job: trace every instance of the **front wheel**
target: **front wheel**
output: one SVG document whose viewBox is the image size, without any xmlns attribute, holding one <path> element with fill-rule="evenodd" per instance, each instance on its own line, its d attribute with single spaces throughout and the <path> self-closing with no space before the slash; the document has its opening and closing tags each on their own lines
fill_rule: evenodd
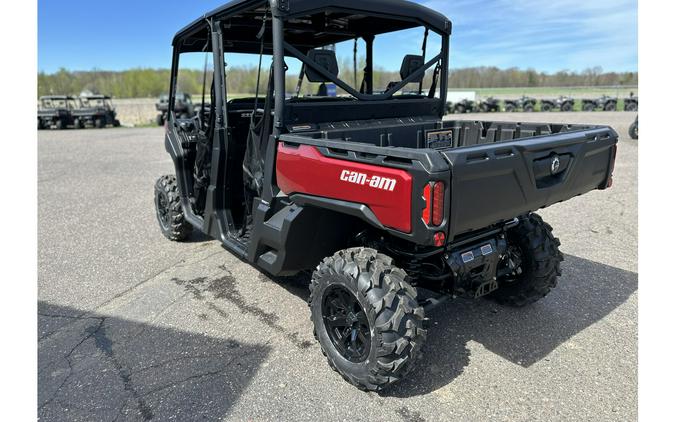
<svg viewBox="0 0 675 422">
<path fill-rule="evenodd" d="M 105 127 L 105 123 L 103 119 L 99 118 L 95 119 L 95 124 L 94 122 L 95 127 L 100 129 Z"/>
<path fill-rule="evenodd" d="M 154 198 L 157 218 L 162 232 L 164 236 L 173 241 L 181 241 L 188 237 L 193 228 L 185 219 L 180 201 L 176 178 L 172 175 L 166 175 L 159 178 L 155 185 Z"/>
<path fill-rule="evenodd" d="M 551 226 L 544 222 L 539 215 L 533 213 L 521 220 L 519 225 L 507 232 L 508 249 L 503 258 L 510 268 L 514 268 L 513 272 L 498 278 L 499 288 L 489 295 L 501 304 L 517 307 L 529 305 L 545 297 L 557 283 L 557 279 L 561 274 L 560 263 L 564 259 L 562 254 L 559 250 L 560 241 L 553 236 Z"/>
<path fill-rule="evenodd" d="M 534 112 L 534 106 L 532 105 L 528 105 L 524 106 L 524 112 Z"/>
<path fill-rule="evenodd" d="M 544 112 L 550 112 L 552 110 L 552 106 L 550 104 L 546 103 L 541 105 L 541 111 Z"/>
<path fill-rule="evenodd" d="M 573 107 L 571 103 L 564 103 L 561 107 L 561 111 L 565 112 L 569 112 L 572 111 Z"/>
<path fill-rule="evenodd" d="M 415 288 L 406 281 L 406 273 L 393 265 L 391 258 L 369 248 L 353 248 L 340 251 L 322 261 L 313 274 L 310 289 L 310 306 L 315 335 L 330 366 L 342 376 L 345 380 L 363 390 L 378 391 L 401 379 L 410 371 L 426 339 L 426 332 L 423 328 L 424 309 L 418 305 Z"/>
</svg>

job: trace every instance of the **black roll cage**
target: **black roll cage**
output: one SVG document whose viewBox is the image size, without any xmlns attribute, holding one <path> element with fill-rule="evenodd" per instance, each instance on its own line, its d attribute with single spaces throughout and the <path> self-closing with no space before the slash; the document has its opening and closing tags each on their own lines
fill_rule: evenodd
<svg viewBox="0 0 675 422">
<path fill-rule="evenodd" d="M 274 82 L 275 92 L 286 93 L 285 83 L 286 69 L 284 58 L 288 53 L 332 82 L 359 101 L 380 101 L 390 99 L 406 85 L 423 74 L 434 65 L 440 65 L 440 77 L 439 96 L 441 104 L 445 103 L 447 92 L 450 22 L 445 20 L 443 25 L 435 21 L 425 21 L 417 7 L 406 11 L 415 4 L 399 0 L 390 0 L 391 13 L 386 13 L 380 10 L 370 10 L 366 7 L 359 6 L 360 2 L 356 0 L 343 1 L 340 5 L 330 4 L 321 5 L 322 1 L 297 0 L 289 5 L 289 0 L 236 0 L 204 16 L 179 32 L 174 39 L 174 51 L 172 64 L 169 111 L 172 115 L 174 109 L 179 55 L 184 52 L 207 52 L 209 45 L 214 55 L 214 81 L 217 73 L 222 80 L 225 76 L 223 28 L 221 23 L 235 15 L 263 7 L 271 11 L 272 31 L 272 55 L 274 67 Z M 426 31 L 431 30 L 440 36 L 442 41 L 441 52 L 424 63 L 425 64 L 382 94 L 373 94 L 373 52 L 372 47 L 375 36 L 392 30 L 382 30 L 377 33 L 353 34 L 341 33 L 344 40 L 351 38 L 362 38 L 366 44 L 365 92 L 360 92 L 329 72 L 312 60 L 298 48 L 285 40 L 284 31 L 286 22 L 300 15 L 314 14 L 321 11 L 332 12 L 358 13 L 373 18 L 385 18 L 408 22 L 409 26 L 392 29 L 397 30 L 418 27 L 424 27 Z M 288 124 L 284 120 L 285 95 L 275 95 L 275 128 L 281 128 Z M 204 30 L 207 36 L 201 49 L 194 49 L 199 44 L 193 40 L 191 45 L 187 42 L 190 37 Z M 217 114 L 217 123 L 226 123 L 227 116 L 223 111 L 224 102 L 219 101 L 214 110 Z M 369 0 L 378 8 L 383 0 Z M 412 15 L 410 16 L 399 14 L 397 7 Z M 269 43 L 262 39 L 266 51 L 269 55 Z M 300 7 L 298 12 L 294 7 L 297 3 Z M 256 39 L 251 45 L 259 44 Z M 216 88 L 216 97 L 220 94 Z M 226 89 L 223 82 L 222 89 Z"/>
</svg>

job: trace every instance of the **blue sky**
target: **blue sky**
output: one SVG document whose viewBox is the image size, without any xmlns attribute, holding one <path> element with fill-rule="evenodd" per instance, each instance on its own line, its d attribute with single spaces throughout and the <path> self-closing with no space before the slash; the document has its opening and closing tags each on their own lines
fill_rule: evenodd
<svg viewBox="0 0 675 422">
<path fill-rule="evenodd" d="M 451 68 L 486 66 L 532 68 L 542 71 L 579 70 L 600 65 L 605 71 L 636 71 L 638 63 L 637 38 L 637 0 L 449 0 L 418 0 L 423 4 L 443 13 L 453 21 L 453 35 L 451 39 Z M 166 68 L 170 66 L 171 51 L 170 44 L 175 32 L 205 12 L 223 4 L 225 0 L 186 1 L 182 0 L 120 0 L 109 2 L 74 0 L 38 0 L 38 69 L 50 73 L 64 67 L 73 70 L 120 70 L 136 67 Z M 387 58 L 387 52 L 401 50 L 403 45 L 411 53 L 420 48 L 418 39 L 407 34 L 398 34 L 376 44 L 375 54 L 379 65 L 395 70 L 400 64 L 400 57 Z M 337 51 L 347 53 L 348 47 Z M 239 58 L 230 64 L 240 64 Z"/>
</svg>

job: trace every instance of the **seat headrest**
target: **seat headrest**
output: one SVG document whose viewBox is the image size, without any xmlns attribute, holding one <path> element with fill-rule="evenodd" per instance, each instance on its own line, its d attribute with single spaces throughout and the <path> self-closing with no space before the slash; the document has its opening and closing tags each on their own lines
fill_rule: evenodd
<svg viewBox="0 0 675 422">
<path fill-rule="evenodd" d="M 400 70 L 400 75 L 403 80 L 420 68 L 424 67 L 424 58 L 420 55 L 413 55 L 409 54 L 404 57 Z M 411 82 L 422 82 L 424 76 L 422 73 L 420 76 L 410 81 Z"/>
<path fill-rule="evenodd" d="M 327 50 L 314 49 L 309 51 L 308 57 L 319 65 L 327 70 L 331 74 L 337 77 L 339 70 L 335 51 Z M 325 78 L 309 66 L 305 66 L 305 74 L 308 81 L 313 82 L 330 82 L 330 79 Z"/>
</svg>

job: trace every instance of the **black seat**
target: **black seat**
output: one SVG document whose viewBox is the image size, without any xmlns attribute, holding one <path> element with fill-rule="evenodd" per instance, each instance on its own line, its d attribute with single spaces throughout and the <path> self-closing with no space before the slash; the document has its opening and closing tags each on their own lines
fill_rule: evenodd
<svg viewBox="0 0 675 422">
<path fill-rule="evenodd" d="M 326 70 L 333 76 L 337 77 L 339 73 L 338 65 L 335 51 L 327 50 L 314 49 L 309 51 L 308 58 L 313 61 Z M 318 72 L 309 66 L 305 66 L 305 74 L 308 81 L 313 82 L 331 82 L 331 80 L 323 76 Z"/>
</svg>

